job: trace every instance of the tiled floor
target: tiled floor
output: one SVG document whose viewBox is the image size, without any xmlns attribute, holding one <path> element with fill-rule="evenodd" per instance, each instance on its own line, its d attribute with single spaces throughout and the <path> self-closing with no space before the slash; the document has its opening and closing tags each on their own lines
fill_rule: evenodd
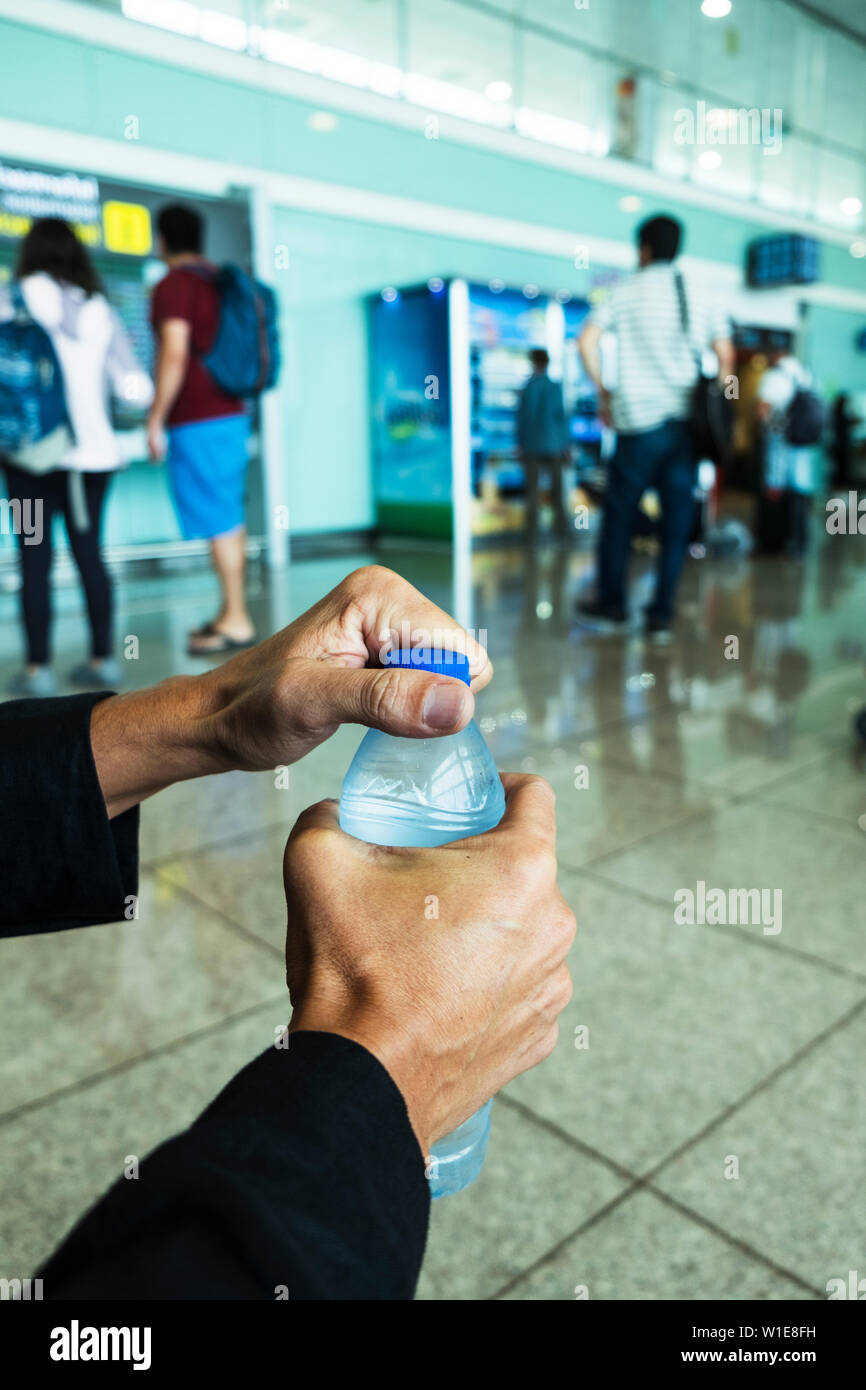
<svg viewBox="0 0 866 1390">
<path fill-rule="evenodd" d="M 866 1101 L 860 1081 L 866 1036 L 865 843 L 866 771 L 850 735 L 851 713 L 866 701 L 866 542 L 860 537 L 825 537 L 804 567 L 785 561 L 691 562 L 675 645 L 649 652 L 637 636 L 603 640 L 573 627 L 573 595 L 592 578 L 589 554 L 541 550 L 530 563 L 520 549 L 479 554 L 474 561 L 475 626 L 486 629 L 497 673 L 477 712 L 501 767 L 540 771 L 557 789 L 562 886 L 581 923 L 572 961 L 575 989 L 556 1052 L 541 1069 L 514 1082 L 496 1103 L 490 1158 L 476 1187 L 435 1207 L 419 1296 L 428 1299 L 810 1299 L 824 1297 L 828 1279 L 866 1270 Z M 280 856 L 287 831 L 303 805 L 336 792 L 360 734 L 349 727 L 293 770 L 289 789 L 276 791 L 271 774 L 180 785 L 143 807 L 142 844 L 147 927 L 137 924 L 0 942 L 0 1185 L 0 1272 L 29 1270 L 124 1164 L 188 1122 L 236 1068 L 269 1043 L 286 1017 Z M 120 586 L 120 632 L 139 636 L 140 654 L 129 683 L 142 685 L 195 664 L 182 655 L 184 631 L 210 612 L 208 576 L 191 573 Z M 782 930 L 751 924 L 678 925 L 673 895 L 702 879 L 708 888 L 781 889 Z M 276 628 L 314 601 L 365 555 L 297 563 L 288 579 L 257 583 L 254 612 L 261 631 Z M 415 548 L 379 556 L 449 608 L 451 568 L 447 554 Z M 60 593 L 59 668 L 72 664 L 84 638 L 78 597 Z M 12 673 L 18 644 L 13 597 L 0 596 L 0 681 Z M 739 638 L 739 657 L 725 659 L 725 638 Z"/>
</svg>

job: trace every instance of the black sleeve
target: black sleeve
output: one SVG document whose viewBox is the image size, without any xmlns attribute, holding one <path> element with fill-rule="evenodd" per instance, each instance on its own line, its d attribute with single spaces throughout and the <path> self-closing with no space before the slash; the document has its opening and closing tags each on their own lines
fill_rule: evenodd
<svg viewBox="0 0 866 1390">
<path fill-rule="evenodd" d="M 93 706 L 107 695 L 90 693 L 64 698 L 18 700 L 0 704 L 0 774 L 3 778 L 0 799 L 0 936 L 23 935 L 120 920 L 133 915 L 129 900 L 137 894 L 138 866 L 138 806 L 109 821 L 101 792 L 90 743 L 90 719 Z"/>
<path fill-rule="evenodd" d="M 138 1178 L 121 1178 L 83 1219 L 40 1272 L 46 1299 L 412 1299 L 423 1255 L 430 1203 L 423 1158 L 400 1092 L 381 1063 L 358 1044 L 331 1033 L 291 1033 L 288 1049 L 270 1048 L 241 1071 L 187 1131 L 164 1144 L 141 1163 Z"/>
</svg>

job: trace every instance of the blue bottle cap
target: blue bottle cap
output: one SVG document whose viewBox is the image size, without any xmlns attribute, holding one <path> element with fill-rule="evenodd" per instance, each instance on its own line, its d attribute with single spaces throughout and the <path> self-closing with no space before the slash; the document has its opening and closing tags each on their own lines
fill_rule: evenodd
<svg viewBox="0 0 866 1390">
<path fill-rule="evenodd" d="M 384 655 L 383 666 L 409 668 L 462 680 L 465 684 L 470 685 L 471 677 L 468 657 L 462 653 L 436 648 L 395 648 Z"/>
</svg>

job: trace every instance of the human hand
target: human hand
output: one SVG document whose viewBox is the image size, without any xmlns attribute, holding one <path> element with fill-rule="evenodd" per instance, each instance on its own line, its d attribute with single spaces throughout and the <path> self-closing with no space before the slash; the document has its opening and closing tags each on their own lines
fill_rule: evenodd
<svg viewBox="0 0 866 1390">
<path fill-rule="evenodd" d="M 403 736 L 432 737 L 458 731 L 469 722 L 475 706 L 472 692 L 488 684 L 493 669 L 485 651 L 462 627 L 400 576 L 382 566 L 368 566 L 354 572 L 312 608 L 279 633 L 201 678 L 211 686 L 211 736 L 225 767 L 259 770 L 294 762 L 331 735 L 342 722 L 358 723 Z M 470 664 L 471 690 L 458 680 L 409 669 L 369 667 L 389 644 L 406 645 L 410 633 L 412 646 L 437 646 L 466 652 Z"/>
<path fill-rule="evenodd" d="M 294 762 L 331 735 L 342 722 L 360 723 L 402 736 L 433 737 L 458 731 L 468 723 L 474 711 L 473 692 L 488 684 L 494 670 L 483 648 L 459 625 L 400 576 L 380 566 L 367 566 L 352 573 L 310 610 L 274 636 L 203 675 L 169 679 L 154 687 L 101 701 L 91 713 L 91 744 L 106 808 L 112 817 L 174 782 L 235 769 L 259 771 Z M 413 646 L 438 646 L 463 651 L 469 659 L 472 689 L 454 679 L 410 669 L 368 667 L 386 646 L 406 644 L 408 638 Z"/>
<path fill-rule="evenodd" d="M 355 1040 L 379 1059 L 401 1091 L 424 1156 L 440 1137 L 451 1132 L 508 1082 L 550 1055 L 558 1038 L 557 1018 L 572 994 L 571 980 L 565 959 L 574 937 L 576 921 L 556 885 L 554 796 L 548 783 L 535 776 L 505 775 L 507 810 L 499 826 L 483 835 L 431 849 L 398 849 L 369 845 L 339 831 L 336 802 L 322 801 L 299 816 L 285 849 L 284 876 L 288 910 L 286 973 L 293 1006 L 290 1030 L 332 1032 Z M 430 920 L 426 910 L 434 893 L 439 916 Z"/>
<path fill-rule="evenodd" d="M 603 424 L 607 428 L 613 428 L 612 411 L 612 404 L 610 392 L 603 388 L 600 388 L 598 394 L 598 414 Z"/>
<path fill-rule="evenodd" d="M 160 463 L 165 459 L 167 444 L 165 431 L 161 421 L 149 416 L 147 427 L 147 437 L 148 455 L 151 462 Z"/>
</svg>

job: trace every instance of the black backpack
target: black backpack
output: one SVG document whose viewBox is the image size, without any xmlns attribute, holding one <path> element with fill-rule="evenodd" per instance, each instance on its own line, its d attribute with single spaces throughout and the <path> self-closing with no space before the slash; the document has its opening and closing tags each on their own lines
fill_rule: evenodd
<svg viewBox="0 0 866 1390">
<path fill-rule="evenodd" d="M 825 406 L 820 397 L 813 391 L 804 387 L 798 387 L 795 392 L 786 412 L 784 432 L 786 441 L 793 446 L 808 446 L 818 444 L 822 438 L 825 422 Z"/>
</svg>

